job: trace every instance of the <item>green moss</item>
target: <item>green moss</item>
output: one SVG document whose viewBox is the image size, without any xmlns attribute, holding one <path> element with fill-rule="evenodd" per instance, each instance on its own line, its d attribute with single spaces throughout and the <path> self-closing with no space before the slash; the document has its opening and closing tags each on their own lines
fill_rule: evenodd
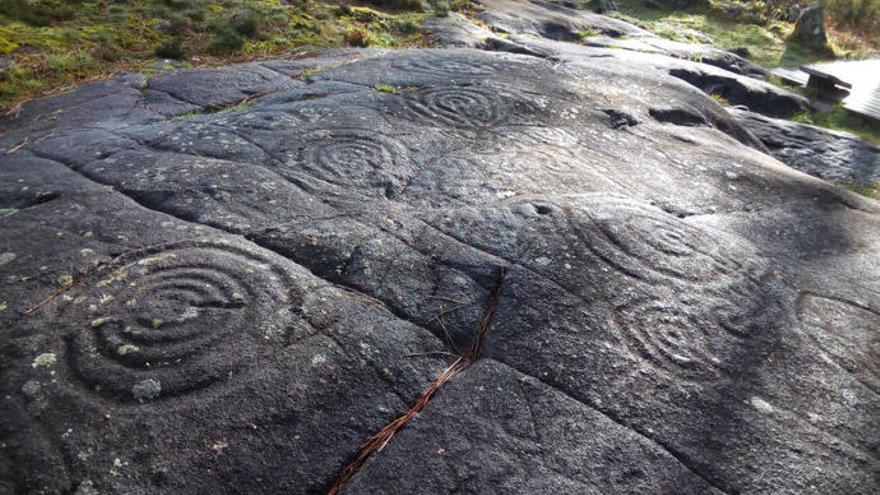
<svg viewBox="0 0 880 495">
<path fill-rule="evenodd" d="M 718 103 L 723 106 L 729 106 L 729 103 L 727 99 L 722 95 L 718 93 L 712 92 L 708 94 L 711 97 Z"/>
<path fill-rule="evenodd" d="M 875 183 L 868 185 L 864 185 L 849 183 L 838 183 L 838 185 L 856 193 L 873 199 L 880 199 L 880 183 Z"/>
<path fill-rule="evenodd" d="M 325 70 L 325 68 L 323 67 L 317 66 L 319 67 L 315 67 L 307 69 L 301 74 L 299 78 L 303 80 L 307 80 L 308 79 L 312 76 Z"/>
<path fill-rule="evenodd" d="M 8 39 L 6 34 L 3 31 L 5 30 L 0 30 L 0 54 L 5 54 L 10 53 L 17 49 L 18 45 Z"/>
<path fill-rule="evenodd" d="M 196 111 L 188 111 L 174 116 L 173 118 L 176 120 L 187 120 L 195 117 L 199 115 L 200 113 Z"/>
<path fill-rule="evenodd" d="M 583 39 L 585 38 L 597 36 L 601 34 L 600 32 L 595 29 L 591 28 L 577 32 L 576 34 L 578 38 Z"/>
<path fill-rule="evenodd" d="M 397 89 L 393 86 L 386 84 L 379 84 L 374 86 L 374 90 L 381 92 L 392 94 L 396 93 Z"/>
</svg>

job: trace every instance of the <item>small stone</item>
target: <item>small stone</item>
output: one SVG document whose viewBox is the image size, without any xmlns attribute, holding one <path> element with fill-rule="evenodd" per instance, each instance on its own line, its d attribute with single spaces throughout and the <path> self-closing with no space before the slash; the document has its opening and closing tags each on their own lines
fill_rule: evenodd
<svg viewBox="0 0 880 495">
<path fill-rule="evenodd" d="M 154 24 L 153 28 L 157 31 L 163 32 L 167 32 L 171 30 L 172 26 L 171 22 L 166 20 L 162 20 Z"/>
<path fill-rule="evenodd" d="M 161 392 L 161 383 L 155 379 L 145 379 L 135 384 L 132 388 L 132 393 L 135 399 L 142 402 L 146 400 L 153 400 L 158 398 Z"/>
<path fill-rule="evenodd" d="M 739 46 L 741 47 L 736 47 L 732 49 L 731 48 L 731 53 L 744 58 L 747 58 L 751 56 L 751 52 L 749 48 L 745 46 Z"/>
</svg>

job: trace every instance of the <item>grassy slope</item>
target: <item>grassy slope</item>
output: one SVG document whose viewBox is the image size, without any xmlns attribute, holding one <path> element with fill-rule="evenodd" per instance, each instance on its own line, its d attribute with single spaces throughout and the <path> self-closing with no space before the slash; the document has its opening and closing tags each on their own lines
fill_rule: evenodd
<svg viewBox="0 0 880 495">
<path fill-rule="evenodd" d="M 383 0 L 382 7 L 365 5 L 342 9 L 337 3 L 308 0 L 284 2 L 277 0 L 224 0 L 217 2 L 194 0 L 143 0 L 138 2 L 37 0 L 0 0 L 0 56 L 14 62 L 13 66 L 0 72 L 0 110 L 9 108 L 23 100 L 63 90 L 87 80 L 126 70 L 149 70 L 160 56 L 184 59 L 184 64 L 209 65 L 282 56 L 306 47 L 371 46 L 419 46 L 425 43 L 420 32 L 420 23 L 429 15 L 416 0 Z"/>
</svg>

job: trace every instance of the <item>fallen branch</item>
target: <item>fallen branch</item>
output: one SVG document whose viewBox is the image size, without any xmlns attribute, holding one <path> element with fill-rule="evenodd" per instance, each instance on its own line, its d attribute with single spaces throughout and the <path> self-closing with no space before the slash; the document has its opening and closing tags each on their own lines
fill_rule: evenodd
<svg viewBox="0 0 880 495">
<path fill-rule="evenodd" d="M 424 390 L 416 401 L 408 410 L 386 425 L 377 433 L 367 439 L 362 446 L 356 458 L 342 469 L 326 495 L 338 495 L 344 486 L 373 453 L 381 451 L 391 440 L 411 419 L 425 408 L 436 393 L 443 385 L 466 369 L 478 358 L 482 348 L 482 341 L 490 325 L 498 304 L 506 270 L 502 267 L 499 271 L 498 284 L 490 295 L 470 346 L 464 354 L 459 356 Z"/>
</svg>

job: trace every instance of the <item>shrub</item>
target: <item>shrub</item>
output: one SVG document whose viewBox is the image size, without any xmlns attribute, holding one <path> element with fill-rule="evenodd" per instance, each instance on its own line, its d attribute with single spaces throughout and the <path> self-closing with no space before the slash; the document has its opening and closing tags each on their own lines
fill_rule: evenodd
<svg viewBox="0 0 880 495">
<path fill-rule="evenodd" d="M 185 53 L 182 47 L 180 39 L 176 38 L 159 46 L 155 50 L 156 57 L 162 58 L 180 60 L 185 59 Z"/>
<path fill-rule="evenodd" d="M 51 55 L 47 57 L 47 64 L 52 71 L 57 72 L 65 72 L 73 68 L 76 63 L 75 57 L 71 54 L 65 54 L 63 55 Z"/>
<path fill-rule="evenodd" d="M 237 31 L 228 26 L 222 26 L 215 29 L 213 38 L 208 48 L 209 53 L 220 55 L 229 54 L 238 51 L 244 46 L 245 40 Z"/>
<path fill-rule="evenodd" d="M 433 8 L 435 15 L 439 17 L 448 17 L 451 9 L 449 2 L 446 0 L 436 0 L 434 3 Z"/>
<path fill-rule="evenodd" d="M 238 12 L 231 18 L 229 23 L 232 28 L 241 35 L 250 38 L 256 37 L 258 33 L 259 23 L 258 15 L 254 12 L 245 8 L 244 10 Z"/>
<path fill-rule="evenodd" d="M 822 0 L 821 3 L 825 9 L 827 16 L 833 20 L 851 26 L 856 27 L 865 32 L 871 32 L 876 29 L 880 29 L 880 0 Z"/>
<path fill-rule="evenodd" d="M 358 27 L 352 29 L 345 34 L 344 40 L 348 45 L 356 47 L 365 47 L 370 46 L 374 38 L 370 31 L 362 27 Z"/>
<path fill-rule="evenodd" d="M 100 45 L 92 50 L 93 57 L 102 60 L 109 62 L 116 62 L 122 58 L 122 52 L 112 43 Z"/>
<path fill-rule="evenodd" d="M 163 4 L 170 8 L 174 10 L 179 10 L 194 9 L 198 7 L 197 3 L 193 0 L 163 0 Z"/>
<path fill-rule="evenodd" d="M 422 0 L 371 0 L 371 3 L 378 6 L 387 7 L 397 9 L 413 10 L 420 11 L 424 9 L 424 5 Z"/>
<path fill-rule="evenodd" d="M 75 15 L 80 1 L 69 1 L 63 2 L 47 0 L 0 0 L 0 11 L 7 17 L 34 26 L 47 26 L 55 22 L 72 19 Z"/>
<path fill-rule="evenodd" d="M 418 24 L 410 19 L 399 19 L 394 22 L 394 29 L 398 32 L 402 34 L 410 34 L 416 32 L 418 29 Z"/>
</svg>

